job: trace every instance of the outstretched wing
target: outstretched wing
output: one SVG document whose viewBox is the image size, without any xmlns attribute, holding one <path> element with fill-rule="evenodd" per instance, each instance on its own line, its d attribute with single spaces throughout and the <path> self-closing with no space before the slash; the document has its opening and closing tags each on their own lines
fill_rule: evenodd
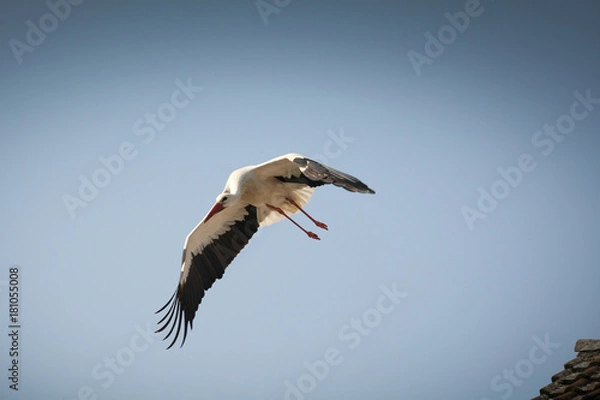
<svg viewBox="0 0 600 400">
<path fill-rule="evenodd" d="M 192 330 L 192 322 L 206 290 L 210 288 L 216 280 L 222 277 L 226 268 L 246 245 L 259 227 L 256 208 L 251 204 L 227 207 L 213 216 L 207 221 L 203 220 L 188 236 L 185 242 L 179 283 L 175 292 L 169 300 L 157 313 L 167 309 L 166 313 L 158 323 L 163 325 L 155 332 L 160 332 L 171 326 L 163 341 L 174 333 L 174 337 L 168 348 L 172 347 L 179 337 L 182 323 L 184 326 L 181 347 L 185 343 L 188 327 Z"/>
<path fill-rule="evenodd" d="M 270 174 L 283 182 L 303 184 L 313 188 L 319 186 L 326 184 L 332 184 L 353 192 L 368 193 L 372 194 L 376 193 L 364 183 L 355 177 L 298 154 L 290 153 L 257 166 L 256 170 L 266 174 Z"/>
<path fill-rule="evenodd" d="M 364 183 L 357 178 L 353 176 L 322 164 L 318 162 L 305 157 L 300 156 L 294 158 L 293 162 L 298 165 L 302 174 L 307 180 L 307 184 L 310 186 L 318 186 L 324 184 L 332 184 L 343 188 L 349 191 L 354 192 L 367 193 L 374 194 L 375 192 Z"/>
<path fill-rule="evenodd" d="M 255 167 L 255 173 L 263 177 L 272 176 L 284 182 L 303 184 L 313 188 L 321 185 L 330 184 L 341 187 L 349 191 L 374 194 L 375 192 L 359 179 L 353 176 L 330 167 L 296 153 L 290 153 L 266 162 Z"/>
</svg>

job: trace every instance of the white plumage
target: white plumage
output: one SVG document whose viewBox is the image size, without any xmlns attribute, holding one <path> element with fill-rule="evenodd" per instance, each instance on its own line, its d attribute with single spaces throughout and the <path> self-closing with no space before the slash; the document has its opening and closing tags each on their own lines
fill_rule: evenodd
<svg viewBox="0 0 600 400">
<path fill-rule="evenodd" d="M 249 166 L 238 169 L 231 173 L 222 192 L 216 199 L 216 203 L 196 227 L 190 232 L 185 241 L 178 287 L 165 306 L 156 313 L 161 312 L 169 307 L 165 315 L 159 322 L 164 324 L 156 332 L 160 332 L 171 326 L 164 339 L 175 333 L 169 348 L 175 343 L 180 333 L 183 321 L 184 327 L 182 346 L 186 340 L 188 325 L 191 329 L 193 319 L 206 290 L 210 288 L 214 282 L 222 277 L 225 269 L 245 246 L 260 226 L 266 226 L 285 218 L 290 220 L 311 238 L 320 240 L 316 233 L 306 230 L 289 216 L 302 211 L 317 227 L 328 229 L 325 224 L 313 218 L 302 209 L 309 201 L 317 186 L 332 184 L 353 192 L 368 193 L 376 193 L 357 178 L 334 169 L 295 153 L 290 153 L 255 166 Z"/>
</svg>

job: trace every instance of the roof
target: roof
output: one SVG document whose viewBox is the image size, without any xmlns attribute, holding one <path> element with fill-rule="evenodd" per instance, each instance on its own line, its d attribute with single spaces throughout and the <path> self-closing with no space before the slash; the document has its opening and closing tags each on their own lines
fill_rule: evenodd
<svg viewBox="0 0 600 400">
<path fill-rule="evenodd" d="M 552 383 L 540 389 L 540 396 L 535 397 L 533 400 L 595 400 L 600 399 L 600 340 L 585 339 L 581 339 L 576 342 L 574 351 L 578 352 L 576 357 L 564 365 L 565 369 L 551 377 Z"/>
</svg>

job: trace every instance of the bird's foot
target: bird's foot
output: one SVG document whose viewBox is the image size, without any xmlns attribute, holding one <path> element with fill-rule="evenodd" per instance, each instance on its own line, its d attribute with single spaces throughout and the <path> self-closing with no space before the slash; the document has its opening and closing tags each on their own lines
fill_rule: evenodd
<svg viewBox="0 0 600 400">
<path fill-rule="evenodd" d="M 309 237 L 316 240 L 320 240 L 320 239 L 317 234 L 313 233 L 315 232 L 308 231 L 306 232 Z"/>
<path fill-rule="evenodd" d="M 328 230 L 328 226 L 324 223 L 319 221 L 314 221 L 314 222 L 316 226 L 325 230 Z"/>
</svg>

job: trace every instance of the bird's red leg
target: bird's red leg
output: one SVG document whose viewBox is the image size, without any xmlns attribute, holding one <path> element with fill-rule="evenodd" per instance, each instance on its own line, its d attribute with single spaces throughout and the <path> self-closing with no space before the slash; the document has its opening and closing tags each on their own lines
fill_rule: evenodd
<svg viewBox="0 0 600 400">
<path fill-rule="evenodd" d="M 299 228 L 304 232 L 311 238 L 316 240 L 320 240 L 320 238 L 314 233 L 310 231 L 308 231 L 301 226 L 283 211 L 281 208 L 273 206 L 269 204 L 266 204 L 266 206 L 276 211 L 287 218 L 288 219 Z"/>
<path fill-rule="evenodd" d="M 328 226 L 324 223 L 316 220 L 306 212 L 293 200 L 289 198 L 287 198 L 288 201 L 297 208 L 305 215 L 317 226 L 323 229 L 328 230 Z"/>
</svg>

